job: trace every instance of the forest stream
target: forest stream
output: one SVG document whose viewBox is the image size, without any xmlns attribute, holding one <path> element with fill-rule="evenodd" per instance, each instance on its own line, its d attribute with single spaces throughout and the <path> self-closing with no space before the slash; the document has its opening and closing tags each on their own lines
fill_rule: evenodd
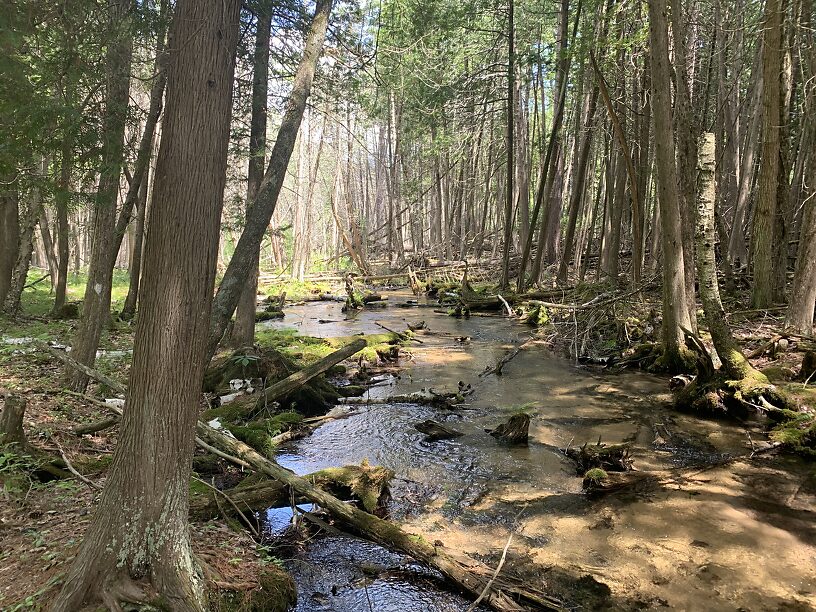
<svg viewBox="0 0 816 612">
<path fill-rule="evenodd" d="M 808 465 L 793 457 L 750 456 L 752 447 L 766 439 L 761 424 L 703 420 L 671 410 L 666 380 L 635 372 L 614 373 L 571 363 L 536 345 L 522 351 L 505 368 L 502 376 L 478 374 L 528 337 L 530 329 L 510 319 L 498 317 L 455 318 L 435 313 L 432 307 L 395 308 L 413 295 L 391 292 L 387 310 L 365 310 L 347 319 L 339 303 L 321 302 L 288 307 L 284 320 L 261 324 L 289 328 L 310 336 L 329 337 L 382 331 L 378 323 L 395 330 L 424 320 L 429 330 L 400 360 L 401 371 L 366 396 L 380 398 L 428 389 L 454 391 L 460 381 L 476 390 L 455 410 L 403 403 L 339 406 L 335 410 L 353 414 L 320 426 L 311 436 L 280 448 L 278 462 L 300 474 L 367 460 L 394 470 L 389 511 L 407 530 L 469 554 L 495 567 L 511 533 L 506 565 L 541 587 L 572 594 L 583 609 L 816 610 L 816 476 Z M 399 555 L 352 536 L 322 532 L 285 563 L 298 584 L 298 611 L 450 611 L 467 609 L 471 602 L 449 591 L 436 576 Z M 606 443 L 630 442 L 635 470 L 661 475 L 627 491 L 592 501 L 582 493 L 581 479 L 562 451 L 569 445 L 595 444 L 599 438 Z M 505 447 L 484 432 L 522 407 L 532 416 L 528 446 Z M 413 425 L 431 417 L 466 434 L 458 439 L 428 442 Z M 291 522 L 291 509 L 269 509 L 265 529 L 280 534 Z"/>
</svg>

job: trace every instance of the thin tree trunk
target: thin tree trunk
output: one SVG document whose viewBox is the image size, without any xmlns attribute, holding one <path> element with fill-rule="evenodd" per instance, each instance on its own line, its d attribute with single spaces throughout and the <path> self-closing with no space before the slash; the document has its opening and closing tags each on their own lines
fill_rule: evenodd
<svg viewBox="0 0 816 612">
<path fill-rule="evenodd" d="M 19 222 L 19 196 L 16 184 L 0 180 L 4 188 L 0 195 L 0 309 L 4 303 L 11 286 L 14 267 L 17 257 L 20 231 Z"/>
<path fill-rule="evenodd" d="M 148 202 L 149 172 L 148 168 L 141 183 L 134 232 L 131 259 L 129 269 L 129 286 L 127 295 L 120 315 L 123 320 L 130 320 L 135 316 L 139 292 L 143 251 L 143 245 L 145 230 L 145 221 Z"/>
<path fill-rule="evenodd" d="M 700 294 L 710 335 L 717 353 L 729 378 L 736 380 L 742 380 L 754 370 L 740 350 L 732 335 L 726 320 L 720 296 L 715 255 L 714 207 L 716 198 L 714 174 L 715 170 L 715 141 L 713 133 L 706 133 L 701 136 L 698 156 L 699 172 L 696 219 L 696 247 L 695 254 Z"/>
<path fill-rule="evenodd" d="M 57 223 L 57 254 L 58 264 L 54 303 L 52 313 L 59 314 L 65 304 L 66 298 L 67 279 L 70 255 L 69 242 L 70 229 L 68 219 L 68 213 L 71 197 L 71 165 L 73 161 L 73 154 L 72 145 L 68 136 L 64 136 L 60 165 L 60 171 L 55 198 L 56 217 Z"/>
<path fill-rule="evenodd" d="M 271 18 L 271 6 L 260 6 L 257 18 L 253 70 L 252 102 L 250 126 L 249 161 L 247 180 L 246 213 L 247 220 L 251 215 L 251 207 L 254 203 L 264 174 L 266 146 L 267 110 Z M 250 346 L 254 343 L 260 249 L 260 242 L 249 265 L 251 266 L 237 305 L 235 323 L 233 327 L 231 341 L 234 346 Z"/>
<path fill-rule="evenodd" d="M 132 41 L 130 15 L 133 5 L 132 0 L 108 0 L 109 33 L 113 40 L 109 45 L 106 54 L 106 91 L 103 130 L 102 168 L 93 213 L 93 244 L 80 321 L 73 340 L 72 355 L 79 362 L 88 366 L 93 366 L 102 330 L 109 317 L 113 265 L 116 255 L 114 251 L 116 222 L 116 209 L 123 158 L 125 129 L 129 99 L 129 88 Z M 89 378 L 83 373 L 68 367 L 64 374 L 66 384 L 75 391 L 84 392 Z"/>
<path fill-rule="evenodd" d="M 514 159 L 515 148 L 514 129 L 515 85 L 515 45 L 514 0 L 509 0 L 508 11 L 508 29 L 507 33 L 508 43 L 507 86 L 507 117 L 506 121 L 507 137 L 506 151 L 507 159 L 507 170 L 506 174 L 502 263 L 500 286 L 503 290 L 509 288 L 510 272 L 510 257 L 512 245 L 514 181 L 515 164 Z"/>
<path fill-rule="evenodd" d="M 202 577 L 191 551 L 188 523 L 188 503 L 191 462 L 205 360 L 210 307 L 216 267 L 219 225 L 225 183 L 234 59 L 238 35 L 240 1 L 224 0 L 216 12 L 206 0 L 177 0 L 170 39 L 174 58 L 169 64 L 167 109 L 154 186 L 154 202 L 145 248 L 144 281 L 126 404 L 112 466 L 92 521 L 51 611 L 64 612 L 80 609 L 83 603 L 101 600 L 114 610 L 118 601 L 143 601 L 149 598 L 134 581 L 147 579 L 162 597 L 165 607 L 180 612 L 201 612 L 206 608 Z"/>
<path fill-rule="evenodd" d="M 49 221 L 44 206 L 41 212 L 39 222 L 42 244 L 46 259 L 51 283 L 51 291 L 53 292 L 57 281 L 58 269 L 58 264 L 50 229 Z"/>
<path fill-rule="evenodd" d="M 42 192 L 39 186 L 33 186 L 27 197 L 27 206 L 25 212 L 20 218 L 18 248 L 10 283 L 3 305 L 3 312 L 10 316 L 16 316 L 20 310 L 22 293 L 26 283 L 32 255 L 35 232 L 42 210 Z M 48 159 L 40 157 L 37 172 L 40 177 L 45 177 L 48 167 Z"/>
</svg>

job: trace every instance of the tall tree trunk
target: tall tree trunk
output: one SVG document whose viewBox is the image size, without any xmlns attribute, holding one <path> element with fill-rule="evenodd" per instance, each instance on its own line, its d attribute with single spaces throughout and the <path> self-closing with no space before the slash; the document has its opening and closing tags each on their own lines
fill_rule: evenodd
<svg viewBox="0 0 816 612">
<path fill-rule="evenodd" d="M 720 296 L 715 255 L 715 247 L 714 207 L 716 198 L 714 174 L 715 170 L 715 141 L 713 133 L 704 133 L 700 140 L 698 159 L 700 176 L 698 186 L 696 220 L 696 247 L 695 254 L 700 294 L 710 335 L 718 355 L 729 378 L 740 381 L 754 370 L 741 352 L 731 333 L 727 323 Z"/>
<path fill-rule="evenodd" d="M 70 255 L 69 242 L 70 229 L 68 219 L 71 196 L 71 165 L 73 161 L 73 152 L 70 137 L 65 135 L 63 139 L 60 163 L 60 170 L 55 197 L 57 245 L 57 277 L 54 302 L 52 313 L 57 315 L 62 309 L 66 300 L 67 279 Z"/>
<path fill-rule="evenodd" d="M 807 165 L 810 169 L 805 174 L 811 178 L 802 189 L 801 196 L 803 203 L 802 221 L 800 225 L 798 254 L 791 298 L 785 325 L 800 333 L 810 336 L 813 332 L 814 318 L 814 310 L 816 306 L 816 188 L 813 183 L 816 172 L 816 152 L 812 146 L 807 155 Z M 805 99 L 805 117 L 812 117 L 802 128 L 810 131 L 811 143 L 816 139 L 816 127 L 812 119 L 816 110 L 816 48 L 813 43 L 812 29 L 805 27 L 810 52 L 802 69 L 807 68 Z M 811 22 L 809 18 L 812 2 L 807 0 L 803 5 L 803 15 L 809 15 L 802 20 L 804 26 L 809 26 Z"/>
<path fill-rule="evenodd" d="M 572 182 L 572 188 L 567 225 L 563 242 L 562 256 L 560 261 L 557 278 L 558 282 L 562 284 L 566 283 L 569 264 L 572 254 L 575 231 L 582 201 L 586 192 L 586 180 L 592 140 L 592 126 L 599 90 L 597 84 L 592 87 L 592 91 L 587 93 L 580 133 L 575 137 L 574 166 L 575 170 Z M 576 263 L 579 258 L 576 251 Z"/>
<path fill-rule="evenodd" d="M 132 51 L 132 39 L 130 19 L 132 0 L 108 0 L 109 33 L 111 40 L 106 53 L 106 88 L 103 132 L 102 168 L 93 213 L 93 245 L 80 321 L 73 340 L 72 355 L 78 362 L 88 366 L 93 366 L 102 330 L 109 316 L 113 263 L 117 255 L 113 250 L 120 177 L 123 161 L 125 129 L 129 99 L 130 68 Z M 89 378 L 83 373 L 69 368 L 65 372 L 66 385 L 78 392 L 84 392 Z"/>
<path fill-rule="evenodd" d="M 53 292 L 56 284 L 58 272 L 58 264 L 53 241 L 51 234 L 49 221 L 44 206 L 41 212 L 39 222 L 40 232 L 42 244 L 46 259 L 51 283 L 51 291 Z"/>
<path fill-rule="evenodd" d="M 135 316 L 139 292 L 141 276 L 141 268 L 143 256 L 143 243 L 145 231 L 145 224 L 148 201 L 149 183 L 150 177 L 148 168 L 141 183 L 134 230 L 131 259 L 129 269 L 129 284 L 128 291 L 120 317 L 125 320 L 131 320 Z"/>
<path fill-rule="evenodd" d="M 514 0 L 509 0 L 508 11 L 508 29 L 507 33 L 508 41 L 507 88 L 507 118 L 506 122 L 507 136 L 506 153 L 507 157 L 506 188 L 505 196 L 502 265 L 500 285 L 503 290 L 509 288 L 510 272 L 510 257 L 512 245 L 514 181 L 514 155 L 515 151 L 514 128 L 515 84 L 515 45 Z"/>
<path fill-rule="evenodd" d="M 248 220 L 264 174 L 266 147 L 267 108 L 271 17 L 271 5 L 262 3 L 257 17 L 255 47 L 253 61 L 253 77 L 249 151 L 249 163 L 247 179 L 246 216 Z M 260 248 L 260 242 L 251 262 L 247 279 L 237 305 L 235 322 L 232 332 L 231 342 L 236 346 L 252 345 L 254 341 Z"/>
<path fill-rule="evenodd" d="M 684 259 L 677 172 L 672 121 L 670 67 L 669 63 L 666 0 L 648 0 L 651 68 L 652 105 L 655 137 L 658 193 L 661 218 L 661 235 L 663 270 L 663 340 L 664 345 L 663 364 L 669 370 L 684 370 L 682 351 L 684 345 L 682 327 L 690 329 L 691 325 L 685 292 Z"/>
<path fill-rule="evenodd" d="M 2 308 L 3 312 L 10 316 L 15 316 L 20 310 L 22 293 L 25 286 L 32 256 L 36 228 L 42 212 L 42 192 L 40 186 L 33 186 L 25 199 L 27 204 L 24 212 L 20 215 L 19 230 L 19 238 L 16 244 L 17 248 L 15 261 L 8 290 Z M 37 170 L 38 178 L 43 179 L 46 175 L 48 168 L 48 159 L 40 157 Z"/>
<path fill-rule="evenodd" d="M 4 303 L 10 288 L 17 255 L 20 231 L 19 224 L 19 195 L 15 184 L 0 180 L 3 185 L 3 189 L 0 193 L 0 310 Z"/>
<path fill-rule="evenodd" d="M 170 39 L 173 58 L 169 65 L 167 109 L 154 186 L 154 201 L 145 248 L 144 281 L 128 391 L 117 447 L 101 499 L 52 611 L 67 612 L 81 608 L 83 603 L 101 600 L 116 610 L 118 600 L 137 601 L 146 599 L 134 580 L 147 579 L 163 598 L 167 607 L 178 612 L 205 610 L 202 577 L 193 558 L 188 528 L 189 482 L 215 272 L 220 218 L 225 183 L 233 78 L 233 61 L 237 42 L 240 1 L 224 0 L 216 12 L 207 0 L 177 0 Z"/>
<path fill-rule="evenodd" d="M 680 190 L 680 212 L 682 227 L 686 307 L 688 311 L 692 330 L 696 331 L 696 315 L 694 253 L 696 190 L 695 184 L 696 178 L 696 128 L 691 106 L 690 89 L 690 74 L 687 41 L 688 20 L 684 16 L 681 0 L 671 0 L 670 23 L 673 48 L 675 94 L 674 121 L 676 152 Z"/>
<path fill-rule="evenodd" d="M 325 37 L 332 0 L 318 0 L 312 22 L 307 37 L 303 55 L 295 76 L 291 92 L 266 171 L 251 209 L 251 218 L 247 219 L 245 226 L 223 278 L 219 286 L 213 303 L 207 354 L 211 358 L 214 354 L 235 309 L 244 285 L 251 272 L 255 256 L 274 212 L 295 143 Z"/>
<path fill-rule="evenodd" d="M 778 293 L 775 281 L 775 266 L 782 266 L 786 263 L 774 259 L 774 247 L 779 241 L 777 217 L 780 164 L 780 131 L 782 52 L 782 0 L 766 0 L 763 34 L 763 50 L 762 71 L 763 79 L 762 102 L 762 148 L 758 184 L 758 195 L 753 217 L 751 253 L 754 275 L 751 299 L 752 308 L 766 308 L 785 297 Z"/>
</svg>

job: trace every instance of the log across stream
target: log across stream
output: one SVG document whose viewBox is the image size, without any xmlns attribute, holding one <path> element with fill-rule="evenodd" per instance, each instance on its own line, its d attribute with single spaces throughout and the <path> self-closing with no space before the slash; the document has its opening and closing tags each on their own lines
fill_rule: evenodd
<svg viewBox="0 0 816 612">
<path fill-rule="evenodd" d="M 512 568 L 540 589 L 568 596 L 588 610 L 604 605 L 625 609 L 666 605 L 680 609 L 774 609 L 784 602 L 800 602 L 804 610 L 816 606 L 816 479 L 811 468 L 795 459 L 748 458 L 751 442 L 764 440 L 761 425 L 705 421 L 671 411 L 659 399 L 667 399 L 666 381 L 639 373 L 613 374 L 577 367 L 532 345 L 505 366 L 502 377 L 477 375 L 529 336 L 529 328 L 502 317 L 459 320 L 418 309 L 392 307 L 409 296 L 390 295 L 391 309 L 360 313 L 346 321 L 338 303 L 313 303 L 287 308 L 284 320 L 261 324 L 292 328 L 312 336 L 344 336 L 381 331 L 378 322 L 396 330 L 424 319 L 430 331 L 403 361 L 399 376 L 369 392 L 376 404 L 355 404 L 353 416 L 325 423 L 307 438 L 282 446 L 277 462 L 299 474 L 368 460 L 395 471 L 390 514 L 408 531 L 467 553 L 495 568 L 511 533 L 505 568 Z M 286 564 L 299 586 L 299 611 L 467 610 L 471 601 L 449 591 L 437 577 L 401 555 L 347 535 L 322 534 L 297 551 Z M 596 500 L 583 494 L 581 477 L 559 449 L 586 443 L 595 444 L 600 436 L 606 444 L 629 443 L 635 469 L 663 473 L 661 480 L 643 479 L 643 485 Z M 476 389 L 455 409 L 426 404 L 382 403 L 389 395 L 405 395 L 429 388 L 441 391 L 456 390 L 460 380 Z M 520 410 L 531 416 L 528 445 L 503 445 L 486 433 Z M 414 426 L 430 418 L 465 434 L 455 439 L 428 441 Z M 261 515 L 269 532 L 281 532 L 291 517 L 290 509 L 271 509 Z"/>
</svg>

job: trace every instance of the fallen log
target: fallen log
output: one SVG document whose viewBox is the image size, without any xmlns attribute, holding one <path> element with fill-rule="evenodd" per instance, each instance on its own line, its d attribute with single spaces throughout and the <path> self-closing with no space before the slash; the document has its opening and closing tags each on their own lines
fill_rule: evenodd
<svg viewBox="0 0 816 612">
<path fill-rule="evenodd" d="M 441 423 L 429 419 L 414 425 L 415 429 L 426 435 L 425 440 L 429 442 L 447 439 L 451 439 L 463 436 L 464 434 Z"/>
<path fill-rule="evenodd" d="M 328 468 L 303 476 L 307 481 L 336 496 L 351 497 L 358 499 L 366 511 L 373 513 L 381 510 L 389 496 L 389 483 L 394 475 L 392 471 L 380 466 L 370 466 L 365 462 L 361 465 L 351 465 L 338 468 Z M 222 492 L 236 506 L 225 507 L 215 496 L 203 493 L 192 495 L 190 501 L 190 517 L 197 520 L 206 520 L 217 517 L 225 512 L 231 515 L 238 513 L 262 511 L 269 508 L 290 506 L 292 501 L 289 487 L 278 480 L 265 480 L 261 482 L 243 483 Z M 296 495 L 293 501 L 297 504 L 308 502 L 308 498 Z"/>
<path fill-rule="evenodd" d="M 492 430 L 485 430 L 497 440 L 511 444 L 526 444 L 528 440 L 528 432 L 531 419 L 529 415 L 525 413 L 519 413 L 511 416 L 507 422 L 501 424 Z"/>
<path fill-rule="evenodd" d="M 78 362 L 70 357 L 67 352 L 54 348 L 43 342 L 35 341 L 35 346 L 55 357 L 65 364 L 78 370 L 87 376 L 105 385 L 118 394 L 125 395 L 125 389 L 123 385 L 98 371 Z"/>
<path fill-rule="evenodd" d="M 657 484 L 658 478 L 653 474 L 636 471 L 620 472 L 608 472 L 599 468 L 594 468 L 589 470 L 584 474 L 582 484 L 583 491 L 590 497 L 596 498 L 613 493 L 636 488 L 640 485 L 651 482 Z"/>
<path fill-rule="evenodd" d="M 292 490 L 331 513 L 335 518 L 366 538 L 390 548 L 398 549 L 420 562 L 436 569 L 452 583 L 475 597 L 480 596 L 486 589 L 493 573 L 489 567 L 476 560 L 461 556 L 446 548 L 429 542 L 420 536 L 409 534 L 393 523 L 381 519 L 344 502 L 314 486 L 309 482 L 259 454 L 246 445 L 200 422 L 196 426 L 200 438 L 247 463 L 257 470 L 289 486 Z M 564 609 L 560 601 L 532 587 L 527 582 L 504 575 L 497 578 L 483 599 L 494 609 L 503 612 L 519 612 L 530 609 L 559 610 Z"/>
<path fill-rule="evenodd" d="M 484 377 L 494 373 L 498 376 L 502 375 L 503 368 L 523 350 L 535 341 L 535 338 L 531 338 L 510 351 L 497 361 L 496 365 L 486 367 L 484 371 L 478 375 L 480 377 Z"/>
</svg>

